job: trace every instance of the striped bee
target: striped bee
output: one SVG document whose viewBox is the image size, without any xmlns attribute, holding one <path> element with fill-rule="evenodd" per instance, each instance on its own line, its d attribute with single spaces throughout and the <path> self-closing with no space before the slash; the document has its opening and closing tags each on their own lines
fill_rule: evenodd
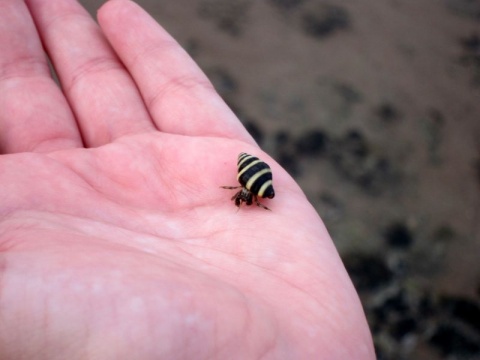
<svg viewBox="0 0 480 360">
<path fill-rule="evenodd" d="M 256 157 L 245 153 L 240 153 L 238 157 L 237 167 L 238 169 L 237 179 L 242 186 L 221 186 L 225 189 L 235 189 L 242 188 L 232 198 L 235 202 L 236 207 L 240 207 L 243 202 L 250 206 L 254 200 L 258 207 L 259 206 L 267 210 L 271 210 L 258 201 L 258 197 L 263 198 L 273 198 L 275 194 L 272 183 L 272 171 L 268 164 L 267 164 Z"/>
</svg>

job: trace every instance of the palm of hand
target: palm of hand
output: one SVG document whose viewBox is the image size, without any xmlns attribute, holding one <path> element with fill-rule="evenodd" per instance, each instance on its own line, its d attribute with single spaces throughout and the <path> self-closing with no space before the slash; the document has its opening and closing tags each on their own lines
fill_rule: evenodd
<svg viewBox="0 0 480 360">
<path fill-rule="evenodd" d="M 235 149 L 239 144 L 232 140 L 190 138 L 161 134 L 128 137 L 97 149 L 61 151 L 49 154 L 20 154 L 6 157 L 2 165 L 8 182 L 11 206 L 18 208 L 4 223 L 4 235 L 11 250 L 6 261 L 11 277 L 24 276 L 32 285 L 26 289 L 10 282 L 8 276 L 4 301 L 16 310 L 29 309 L 28 317 L 35 320 L 28 326 L 33 330 L 47 322 L 56 333 L 77 334 L 93 321 L 92 333 L 107 334 L 115 340 L 129 334 L 128 348 L 142 342 L 153 342 L 168 335 L 168 348 L 157 349 L 158 353 L 185 351 L 184 335 L 196 355 L 201 348 L 206 357 L 216 350 L 204 346 L 207 337 L 217 334 L 220 348 L 238 337 L 252 343 L 242 356 L 261 354 L 266 344 L 274 344 L 278 326 L 287 327 L 292 318 L 307 318 L 324 307 L 309 291 L 320 287 L 314 273 L 321 275 L 321 264 L 308 263 L 322 258 L 318 246 L 319 223 L 314 213 L 290 179 L 278 168 L 280 188 L 294 191 L 280 191 L 272 213 L 259 208 L 242 208 L 237 214 L 227 191 L 217 186 L 235 179 Z M 322 328 L 309 320 L 309 331 Z"/>
<path fill-rule="evenodd" d="M 115 141 L 93 149 L 66 149 L 44 153 L 22 153 L 5 156 L 0 160 L 2 192 L 0 239 L 2 277 L 0 307 L 9 310 L 1 314 L 2 321 L 14 330 L 7 334 L 0 329 L 0 346 L 14 340 L 25 358 L 37 356 L 41 348 L 46 359 L 59 352 L 53 345 L 62 344 L 65 358 L 79 352 L 84 357 L 144 359 L 153 358 L 288 358 L 352 358 L 372 355 L 369 337 L 355 293 L 328 235 L 317 215 L 294 182 L 280 167 L 260 153 L 246 136 L 204 137 L 148 132 L 118 137 Z M 230 201 L 232 193 L 218 187 L 235 184 L 236 158 L 241 150 L 257 155 L 272 166 L 276 198 L 268 202 L 271 212 L 252 206 L 238 211 Z M 4 359 L 18 355 L 14 349 L 4 351 Z M 206 122 L 200 114 L 192 123 Z"/>
</svg>

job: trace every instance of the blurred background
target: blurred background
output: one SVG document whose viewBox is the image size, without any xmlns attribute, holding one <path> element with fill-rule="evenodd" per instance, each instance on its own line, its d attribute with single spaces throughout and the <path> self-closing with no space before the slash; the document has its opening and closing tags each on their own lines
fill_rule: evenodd
<svg viewBox="0 0 480 360">
<path fill-rule="evenodd" d="M 196 61 L 260 145 L 295 177 L 326 224 L 360 295 L 375 341 L 378 359 L 480 359 L 480 0 L 364 0 L 264 0 L 138 0 L 139 4 L 161 23 Z M 80 0 L 94 16 L 103 0 Z"/>
</svg>

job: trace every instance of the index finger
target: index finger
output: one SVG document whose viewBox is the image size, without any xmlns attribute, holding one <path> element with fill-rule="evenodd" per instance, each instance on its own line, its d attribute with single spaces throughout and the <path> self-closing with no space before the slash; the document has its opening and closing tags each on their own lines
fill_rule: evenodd
<svg viewBox="0 0 480 360">
<path fill-rule="evenodd" d="M 164 132 L 186 135 L 223 137 L 237 139 L 255 144 L 253 139 L 215 90 L 208 79 L 184 50 L 159 24 L 137 5 L 127 0 L 113 0 L 108 2 L 99 10 L 98 21 L 110 43 L 136 82 L 146 105 L 158 129 Z"/>
</svg>

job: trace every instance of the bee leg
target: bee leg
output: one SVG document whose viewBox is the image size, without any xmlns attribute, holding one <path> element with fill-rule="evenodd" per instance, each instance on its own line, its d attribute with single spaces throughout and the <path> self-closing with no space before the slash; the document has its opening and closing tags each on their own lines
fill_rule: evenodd
<svg viewBox="0 0 480 360">
<path fill-rule="evenodd" d="M 242 188 L 242 186 L 220 186 L 220 188 L 227 189 L 235 189 Z"/>
<path fill-rule="evenodd" d="M 266 210 L 272 211 L 270 210 L 272 209 L 270 209 L 259 202 L 258 198 L 257 197 L 256 195 L 254 198 L 257 205 L 258 206 L 264 208 Z"/>
<path fill-rule="evenodd" d="M 239 206 L 239 205 L 237 204 L 241 202 L 241 198 L 240 197 L 241 191 L 237 192 L 231 199 L 231 200 L 235 200 L 236 205 Z"/>
<path fill-rule="evenodd" d="M 240 199 L 236 199 L 235 202 L 235 206 L 236 204 L 237 209 L 236 213 L 238 213 L 238 211 L 239 211 L 242 204 L 242 201 Z"/>
</svg>

